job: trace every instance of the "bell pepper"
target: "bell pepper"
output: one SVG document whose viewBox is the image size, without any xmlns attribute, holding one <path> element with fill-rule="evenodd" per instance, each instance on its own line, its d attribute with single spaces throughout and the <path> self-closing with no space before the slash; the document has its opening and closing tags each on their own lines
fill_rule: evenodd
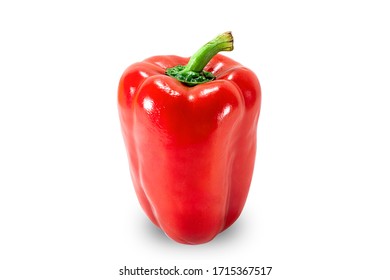
<svg viewBox="0 0 390 280">
<path fill-rule="evenodd" d="M 252 71 L 233 60 L 218 53 L 233 50 L 233 38 L 231 32 L 225 32 L 212 40 L 197 51 L 191 58 L 175 56 L 155 56 L 129 66 L 120 79 L 118 90 L 118 107 L 122 133 L 127 151 L 132 181 L 138 199 L 144 211 L 153 223 L 162 229 L 168 237 L 180 243 L 189 244 L 197 244 L 206 243 L 233 224 L 241 214 L 248 195 L 255 163 L 257 124 L 260 111 L 261 91 L 258 79 Z"/>
</svg>

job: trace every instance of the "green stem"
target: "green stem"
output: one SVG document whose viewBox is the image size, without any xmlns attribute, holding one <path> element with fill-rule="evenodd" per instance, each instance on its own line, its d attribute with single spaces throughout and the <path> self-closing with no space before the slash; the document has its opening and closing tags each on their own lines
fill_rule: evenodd
<svg viewBox="0 0 390 280">
<path fill-rule="evenodd" d="M 201 72 L 207 64 L 218 52 L 223 51 L 233 51 L 233 38 L 231 32 L 226 32 L 219 35 L 199 49 L 190 59 L 187 65 L 183 71 L 188 71 Z"/>
<path fill-rule="evenodd" d="M 233 37 L 231 32 L 226 32 L 219 35 L 209 42 L 200 48 L 190 59 L 186 66 L 179 65 L 166 70 L 166 74 L 173 77 L 187 85 L 191 86 L 203 83 L 216 79 L 212 73 L 204 71 L 203 69 L 214 56 L 221 51 L 233 51 Z"/>
</svg>

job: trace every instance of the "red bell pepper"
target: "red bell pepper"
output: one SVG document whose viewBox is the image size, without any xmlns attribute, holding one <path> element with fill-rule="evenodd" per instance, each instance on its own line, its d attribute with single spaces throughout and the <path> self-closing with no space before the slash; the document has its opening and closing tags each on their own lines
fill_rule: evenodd
<svg viewBox="0 0 390 280">
<path fill-rule="evenodd" d="M 121 77 L 118 90 L 119 113 L 123 137 L 127 149 L 131 176 L 138 199 L 147 216 L 171 238 L 178 242 L 188 244 L 198 244 L 207 242 L 234 223 L 241 213 L 247 197 L 252 177 L 255 161 L 257 124 L 260 110 L 261 92 L 259 81 L 252 71 L 218 52 L 233 50 L 233 37 L 229 31 L 220 35 L 205 45 L 189 59 L 177 56 L 156 56 L 134 64 L 127 68 Z"/>
</svg>

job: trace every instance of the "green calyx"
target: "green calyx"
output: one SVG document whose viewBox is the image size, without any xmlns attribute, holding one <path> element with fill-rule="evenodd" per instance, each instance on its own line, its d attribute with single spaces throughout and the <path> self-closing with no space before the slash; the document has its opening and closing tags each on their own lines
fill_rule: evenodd
<svg viewBox="0 0 390 280">
<path fill-rule="evenodd" d="M 231 32 L 226 32 L 219 35 L 199 49 L 190 59 L 186 66 L 180 65 L 170 68 L 166 69 L 166 74 L 178 80 L 188 86 L 193 86 L 214 80 L 215 76 L 211 73 L 203 70 L 203 69 L 207 64 L 215 55 L 221 51 L 233 51 L 233 37 Z"/>
<path fill-rule="evenodd" d="M 166 69 L 166 74 L 172 77 L 189 86 L 193 86 L 199 84 L 214 80 L 215 76 L 210 72 L 205 71 L 197 72 L 189 70 L 186 69 L 186 66 L 180 65 L 174 67 Z"/>
</svg>

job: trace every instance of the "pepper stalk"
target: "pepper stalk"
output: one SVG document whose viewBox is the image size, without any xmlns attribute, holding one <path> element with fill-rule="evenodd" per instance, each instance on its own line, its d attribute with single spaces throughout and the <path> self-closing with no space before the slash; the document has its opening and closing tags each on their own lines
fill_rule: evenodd
<svg viewBox="0 0 390 280">
<path fill-rule="evenodd" d="M 225 32 L 219 35 L 212 40 L 207 43 L 198 50 L 190 59 L 186 66 L 180 65 L 170 68 L 166 68 L 166 74 L 178 80 L 188 86 L 193 86 L 214 80 L 215 76 L 211 73 L 203 70 L 210 60 L 218 53 L 222 51 L 232 51 L 234 47 L 233 46 L 233 37 L 231 31 Z"/>
</svg>

